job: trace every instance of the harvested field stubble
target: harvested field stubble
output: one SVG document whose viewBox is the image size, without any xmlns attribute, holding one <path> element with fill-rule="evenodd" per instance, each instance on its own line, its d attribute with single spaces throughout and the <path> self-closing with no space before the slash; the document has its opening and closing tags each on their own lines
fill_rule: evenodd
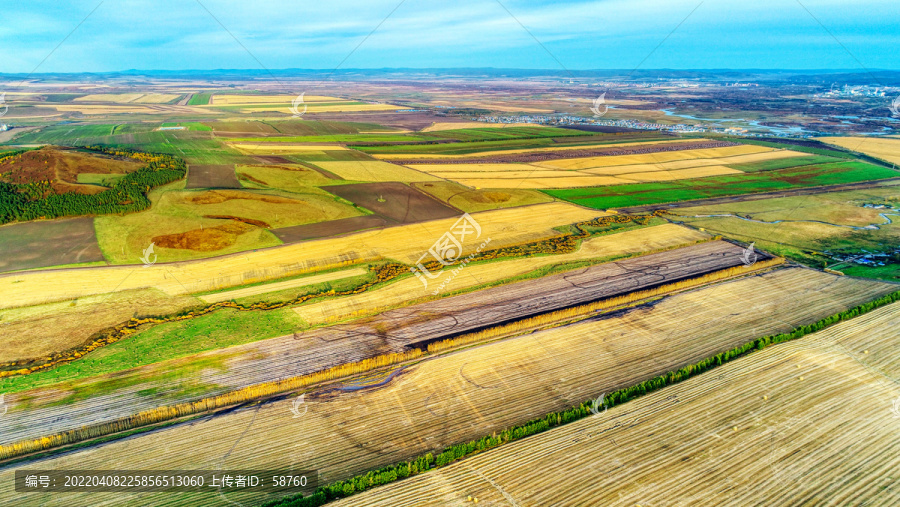
<svg viewBox="0 0 900 507">
<path fill-rule="evenodd" d="M 614 296 L 624 296 L 610 302 L 534 319 L 522 324 L 531 329 L 588 312 L 632 302 L 637 298 L 648 297 L 747 272 L 739 258 L 740 248 L 720 241 L 582 269 L 462 295 L 391 311 L 353 324 L 335 326 L 203 353 L 196 358 L 208 361 L 220 358 L 228 367 L 221 373 L 202 372 L 184 373 L 179 378 L 183 382 L 202 380 L 222 388 L 228 386 L 246 393 L 256 392 L 245 386 L 254 385 L 272 395 L 271 384 L 278 386 L 286 382 L 284 372 L 312 374 L 350 362 L 376 361 L 381 365 L 393 363 L 392 354 L 405 354 L 413 350 L 424 351 L 427 345 L 471 332 L 487 331 L 464 337 L 459 343 L 467 343 L 504 334 L 488 330 L 499 324 Z M 88 411 L 87 417 L 101 428 L 119 428 L 148 423 L 145 414 L 137 419 L 122 416 L 153 400 L 120 398 L 116 402 Z M 219 303 L 179 316 L 177 320 L 190 319 L 221 307 L 257 309 L 287 306 L 317 296 L 310 294 L 287 302 L 241 306 L 229 301 Z M 133 332 L 134 327 L 163 319 L 143 318 L 119 326 L 105 339 L 115 341 Z M 403 266 L 389 265 L 380 269 L 375 280 L 347 292 L 356 293 L 397 273 Z M 629 297 L 624 295 L 644 288 L 656 290 Z M 74 413 L 85 408 L 73 406 L 62 409 Z M 711 276 L 693 282 L 687 279 L 704 274 Z M 163 419 L 173 417 L 168 409 L 161 412 Z M 66 433 L 59 437 L 64 441 L 77 437 Z M 70 413 L 64 420 L 70 424 L 76 418 Z M 117 375 L 117 381 L 124 382 L 125 376 Z M 178 409 L 178 415 L 186 415 L 185 409 Z M 132 371 L 129 375 L 140 375 L 141 371 Z M 434 351 L 447 349 L 445 344 Z M 758 267 L 767 267 L 763 260 Z"/>
<path fill-rule="evenodd" d="M 233 411 L 199 424 L 181 425 L 46 460 L 47 468 L 125 468 L 124 463 L 137 468 L 207 468 L 228 456 L 225 466 L 233 468 L 304 466 L 318 469 L 323 484 L 441 449 L 448 445 L 476 439 L 594 397 L 691 363 L 761 336 L 811 322 L 893 288 L 884 284 L 870 284 L 793 267 L 669 297 L 657 304 L 444 356 L 410 367 L 382 388 L 347 392 L 329 390 L 306 395 L 308 409 L 302 418 L 293 418 L 289 400 L 281 400 L 252 409 Z M 676 324 L 670 316 L 689 314 L 708 325 L 696 328 Z M 0 499 L 13 495 L 10 469 L 0 474 Z M 90 501 L 126 502 L 134 500 L 118 494 L 94 493 Z M 198 503 L 203 497 L 166 497 L 164 502 Z M 705 433 L 696 432 L 696 422 L 685 425 L 696 438 L 711 441 Z M 738 296 L 765 292 L 769 297 L 748 300 Z M 498 392 L 516 403 L 497 403 Z M 298 450 L 285 462 L 284 448 Z M 50 497 L 29 497 L 29 501 L 46 503 Z M 703 389 L 707 396 L 719 396 L 718 391 Z M 641 440 L 646 441 L 646 430 L 639 426 Z M 558 487 L 572 493 L 563 480 Z M 696 418 L 696 407 L 685 414 Z M 703 401 L 702 407 L 717 405 L 711 401 Z M 577 473 L 564 466 L 568 477 Z M 65 501 L 79 501 L 75 493 Z M 759 382 L 754 381 L 752 389 L 759 391 Z M 650 405 L 658 411 L 659 401 Z"/>
<path fill-rule="evenodd" d="M 896 386 L 881 379 L 888 362 L 865 355 L 863 350 L 880 350 L 895 358 L 900 339 L 895 323 L 899 309 L 898 302 L 798 340 L 773 347 L 602 413 L 472 457 L 443 469 L 368 492 L 335 504 L 361 507 L 460 504 L 469 495 L 491 505 L 513 497 L 519 505 L 655 505 L 676 502 L 697 505 L 894 505 L 900 502 L 900 494 L 885 475 L 899 464 L 897 453 L 900 433 L 889 407 L 898 394 Z M 835 404 L 835 396 L 855 400 L 852 405 Z M 647 428 L 653 428 L 653 439 L 647 439 Z M 574 479 L 582 487 L 570 488 Z"/>
</svg>

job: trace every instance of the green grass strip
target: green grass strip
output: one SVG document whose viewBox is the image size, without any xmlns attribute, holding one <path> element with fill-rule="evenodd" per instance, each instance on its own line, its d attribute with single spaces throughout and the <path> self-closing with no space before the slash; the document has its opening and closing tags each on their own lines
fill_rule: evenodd
<svg viewBox="0 0 900 507">
<path fill-rule="evenodd" d="M 592 415 L 593 400 L 589 400 L 564 411 L 554 412 L 545 416 L 472 441 L 447 447 L 436 456 L 429 452 L 410 461 L 385 467 L 341 481 L 337 481 L 319 488 L 311 496 L 296 495 L 265 503 L 262 507 L 317 507 L 336 499 L 347 497 L 371 488 L 425 472 L 430 469 L 446 466 L 459 459 L 563 425 Z M 830 316 L 812 324 L 795 328 L 792 332 L 766 336 L 674 371 L 616 391 L 605 398 L 607 408 L 627 402 L 670 385 L 678 383 L 767 346 L 794 340 L 900 300 L 900 290 L 851 309 Z"/>
</svg>

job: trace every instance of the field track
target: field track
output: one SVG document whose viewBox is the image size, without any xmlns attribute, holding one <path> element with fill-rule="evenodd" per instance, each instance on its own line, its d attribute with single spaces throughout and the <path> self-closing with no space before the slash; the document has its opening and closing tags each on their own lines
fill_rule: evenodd
<svg viewBox="0 0 900 507">
<path fill-rule="evenodd" d="M 478 497 L 480 505 L 613 505 L 898 505 L 900 490 L 892 472 L 900 465 L 900 426 L 890 408 L 900 392 L 895 380 L 900 370 L 896 352 L 900 344 L 900 304 L 896 303 L 790 343 L 781 344 L 605 412 L 475 456 L 445 468 L 333 503 L 337 506 L 467 505 L 466 496 Z"/>
<path fill-rule="evenodd" d="M 359 390 L 325 389 L 306 394 L 305 413 L 296 419 L 290 410 L 292 399 L 281 399 L 44 460 L 40 467 L 102 469 L 130 468 L 186 469 L 295 466 L 320 469 L 322 482 L 329 482 L 509 427 L 688 364 L 759 337 L 809 323 L 893 290 L 895 286 L 837 277 L 801 268 L 786 268 L 675 295 L 651 304 L 566 326 L 459 351 L 408 367 L 384 386 Z M 735 424 L 727 418 L 704 430 L 697 426 L 696 415 L 704 410 L 730 410 L 741 405 L 733 401 L 763 394 L 769 370 L 760 367 L 762 377 L 751 381 L 752 393 L 731 393 L 728 378 L 719 390 L 701 388 L 707 397 L 678 421 L 681 429 L 699 440 L 719 442 L 708 435 Z M 155 505 L 227 505 L 214 496 L 163 495 L 134 497 L 114 493 L 85 496 L 74 493 L 61 499 L 37 494 L 21 500 L 21 505 L 74 505 L 81 501 L 109 505 L 133 504 L 138 500 Z M 833 377 L 821 375 L 812 394 L 835 409 L 827 382 Z M 11 467 L 0 471 L 0 503 L 12 497 Z M 618 458 L 610 452 L 616 445 L 604 438 L 600 452 L 592 448 L 588 454 L 595 459 Z M 659 424 L 666 427 L 671 407 L 661 397 L 649 406 L 656 412 L 667 409 Z M 554 466 L 572 478 L 588 472 L 570 469 L 567 460 L 556 459 Z M 646 446 L 650 425 L 639 425 L 635 439 Z M 571 482 L 558 479 L 556 487 L 571 493 Z M 462 491 L 446 491 L 437 486 L 433 494 L 473 494 Z M 635 419 L 624 416 L 611 422 L 628 425 Z M 889 415 L 890 397 L 884 397 L 882 409 Z M 599 473 L 614 473 L 614 466 L 606 466 Z M 568 438 L 557 445 L 577 445 Z M 778 390 L 768 391 L 775 402 Z M 494 500 L 479 489 L 478 496 Z M 609 411 L 629 409 L 632 403 Z M 616 484 L 629 484 L 624 476 Z M 542 475 L 530 474 L 529 481 Z"/>
<path fill-rule="evenodd" d="M 742 264 L 742 249 L 726 242 L 716 241 L 609 263 L 450 297 L 389 311 L 367 319 L 221 349 L 77 382 L 63 389 L 45 388 L 7 395 L 6 403 L 15 410 L 18 400 L 27 400 L 32 408 L 19 414 L 0 435 L 0 445 L 117 419 L 145 410 L 172 403 L 172 399 L 136 394 L 142 390 L 168 391 L 171 378 L 142 381 L 191 362 L 222 363 L 224 368 L 182 373 L 178 381 L 188 384 L 199 383 L 216 385 L 211 394 L 219 394 L 242 387 L 308 374 L 386 354 L 406 352 L 414 345 L 424 349 L 429 343 L 477 331 L 503 323 L 674 282 Z M 66 395 L 69 390 L 87 389 L 113 380 L 127 384 L 133 379 L 136 385 L 62 406 L 40 406 Z"/>
</svg>

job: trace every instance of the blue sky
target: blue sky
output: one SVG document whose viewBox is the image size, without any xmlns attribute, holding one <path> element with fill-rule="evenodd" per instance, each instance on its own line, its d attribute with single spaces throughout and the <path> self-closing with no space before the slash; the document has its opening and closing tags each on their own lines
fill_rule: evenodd
<svg viewBox="0 0 900 507">
<path fill-rule="evenodd" d="M 4 5 L 0 34 L 2 53 L 0 72 L 39 72 L 97 72 L 133 69 L 252 69 L 267 68 L 333 69 L 341 63 L 341 68 L 421 67 L 481 67 L 571 69 L 738 68 L 857 69 L 900 69 L 900 1 L 884 0 L 853 2 L 834 0 L 800 0 L 835 36 L 837 41 L 795 0 L 707 0 L 698 7 L 699 0 L 622 0 L 548 1 L 498 0 L 407 0 L 389 16 L 400 0 L 269 1 L 263 0 L 200 0 L 228 31 L 194 0 L 106 0 L 55 52 L 51 52 L 98 4 L 100 0 L 31 0 Z M 229 32 L 239 39 L 254 58 L 233 39 Z M 683 24 L 665 39 L 683 19 Z"/>
</svg>

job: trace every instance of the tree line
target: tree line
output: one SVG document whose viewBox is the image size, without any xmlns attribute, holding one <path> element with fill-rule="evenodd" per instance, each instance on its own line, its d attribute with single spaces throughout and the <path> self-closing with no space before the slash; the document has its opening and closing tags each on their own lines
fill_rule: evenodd
<svg viewBox="0 0 900 507">
<path fill-rule="evenodd" d="M 184 178 L 188 167 L 182 159 L 168 155 L 146 153 L 128 149 L 96 146 L 85 146 L 79 148 L 118 157 L 125 157 L 145 162 L 144 166 L 116 181 L 112 187 L 93 195 L 78 194 L 73 192 L 60 194 L 54 192 L 50 181 L 30 182 L 26 184 L 13 184 L 0 182 L 0 224 L 39 219 L 51 219 L 61 217 L 135 212 L 148 208 L 151 204 L 146 194 L 151 189 Z"/>
</svg>

